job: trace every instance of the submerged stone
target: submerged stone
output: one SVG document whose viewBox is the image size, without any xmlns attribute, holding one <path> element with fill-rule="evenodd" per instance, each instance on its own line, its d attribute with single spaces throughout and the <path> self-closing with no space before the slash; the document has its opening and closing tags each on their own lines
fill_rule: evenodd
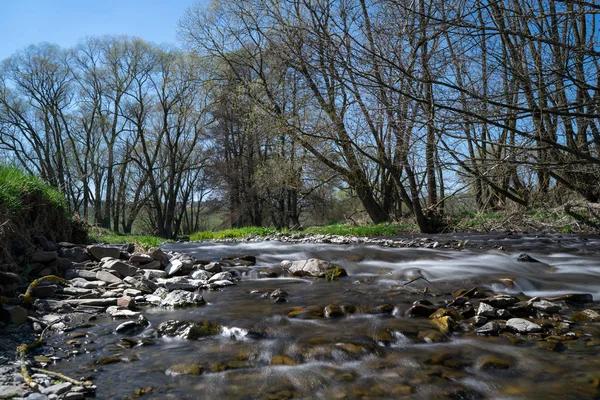
<svg viewBox="0 0 600 400">
<path fill-rule="evenodd" d="M 173 337 L 190 340 L 195 340 L 202 337 L 210 336 L 219 334 L 221 330 L 221 326 L 218 324 L 207 320 L 198 322 L 194 321 L 189 321 L 169 320 L 160 324 L 157 328 L 157 332 L 159 336 Z"/>
<path fill-rule="evenodd" d="M 199 365 L 193 364 L 180 363 L 182 364 L 177 364 L 173 365 L 166 370 L 165 373 L 170 376 L 187 375 L 199 375 L 203 372 L 203 368 Z"/>
</svg>

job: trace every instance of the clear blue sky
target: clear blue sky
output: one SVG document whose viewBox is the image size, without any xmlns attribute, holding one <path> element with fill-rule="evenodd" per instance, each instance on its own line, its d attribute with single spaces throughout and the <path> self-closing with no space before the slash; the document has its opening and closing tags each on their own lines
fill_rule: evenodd
<svg viewBox="0 0 600 400">
<path fill-rule="evenodd" d="M 108 34 L 121 34 L 138 37 L 157 44 L 166 43 L 177 44 L 176 35 L 178 21 L 187 8 L 195 4 L 198 0 L 0 0 L 0 60 L 10 57 L 13 53 L 30 45 L 45 42 L 53 43 L 65 48 L 71 47 L 87 36 L 100 36 Z M 201 0 L 203 4 L 209 0 Z"/>
</svg>

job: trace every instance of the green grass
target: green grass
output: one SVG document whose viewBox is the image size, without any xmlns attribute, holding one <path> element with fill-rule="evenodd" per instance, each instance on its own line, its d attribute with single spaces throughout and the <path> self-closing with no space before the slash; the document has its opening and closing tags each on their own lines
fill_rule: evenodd
<svg viewBox="0 0 600 400">
<path fill-rule="evenodd" d="M 207 231 L 197 232 L 189 236 L 191 241 L 218 239 L 241 239 L 256 236 L 268 236 L 277 233 L 277 230 L 273 228 L 257 227 L 244 227 L 242 228 L 236 228 L 219 231 Z"/>
<path fill-rule="evenodd" d="M 33 196 L 37 197 L 37 202 L 43 201 L 50 205 L 60 209 L 67 210 L 66 200 L 63 194 L 55 188 L 42 180 L 23 171 L 16 167 L 7 165 L 0 164 L 0 204 L 3 204 L 9 212 L 19 212 L 24 210 L 27 206 L 25 199 Z"/>
<path fill-rule="evenodd" d="M 101 228 L 94 227 L 90 229 L 90 239 L 94 242 L 116 244 L 132 243 L 146 250 L 152 247 L 157 247 L 162 243 L 166 242 L 166 239 L 158 237 L 145 235 L 126 235 L 120 234 Z"/>
<path fill-rule="evenodd" d="M 502 214 L 493 212 L 485 213 L 466 212 L 461 216 L 459 216 L 457 221 L 453 224 L 456 231 L 469 231 L 473 228 L 478 228 L 482 226 L 491 222 L 503 220 L 502 219 L 506 216 Z"/>
</svg>

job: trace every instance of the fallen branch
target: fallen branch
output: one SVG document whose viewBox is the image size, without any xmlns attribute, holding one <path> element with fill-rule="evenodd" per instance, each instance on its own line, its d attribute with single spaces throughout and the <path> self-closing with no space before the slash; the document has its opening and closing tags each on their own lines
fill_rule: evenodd
<svg viewBox="0 0 600 400">
<path fill-rule="evenodd" d="M 42 373 L 53 377 L 58 378 L 67 382 L 72 383 L 76 385 L 81 385 L 87 387 L 92 386 L 93 384 L 90 380 L 83 382 L 80 380 L 75 379 L 67 376 L 61 373 L 39 368 L 32 367 L 31 369 L 32 371 Z"/>
</svg>

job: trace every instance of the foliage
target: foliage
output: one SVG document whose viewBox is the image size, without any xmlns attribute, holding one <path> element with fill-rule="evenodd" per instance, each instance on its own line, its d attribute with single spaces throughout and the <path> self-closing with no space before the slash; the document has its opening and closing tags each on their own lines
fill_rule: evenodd
<svg viewBox="0 0 600 400">
<path fill-rule="evenodd" d="M 0 203 L 10 212 L 21 212 L 28 206 L 26 199 L 36 196 L 38 202 L 43 202 L 56 208 L 66 212 L 67 208 L 64 195 L 58 190 L 37 177 L 26 173 L 17 167 L 0 164 Z"/>
<path fill-rule="evenodd" d="M 352 226 L 345 224 L 336 224 L 317 227 L 312 227 L 308 228 L 303 232 L 311 234 L 324 234 L 344 236 L 390 236 L 408 233 L 418 232 L 418 227 L 412 222 L 407 221 L 400 223 L 388 223 L 361 225 Z"/>
<path fill-rule="evenodd" d="M 326 281 L 332 281 L 338 278 L 341 274 L 341 271 L 337 266 L 332 269 L 328 271 L 327 272 L 325 276 Z"/>
<path fill-rule="evenodd" d="M 95 227 L 91 228 L 90 239 L 94 242 L 98 242 L 114 244 L 128 243 L 132 243 L 139 247 L 147 250 L 152 247 L 158 247 L 161 243 L 165 242 L 165 239 L 159 237 L 147 235 L 125 235 L 113 232 L 102 228 Z"/>
</svg>

